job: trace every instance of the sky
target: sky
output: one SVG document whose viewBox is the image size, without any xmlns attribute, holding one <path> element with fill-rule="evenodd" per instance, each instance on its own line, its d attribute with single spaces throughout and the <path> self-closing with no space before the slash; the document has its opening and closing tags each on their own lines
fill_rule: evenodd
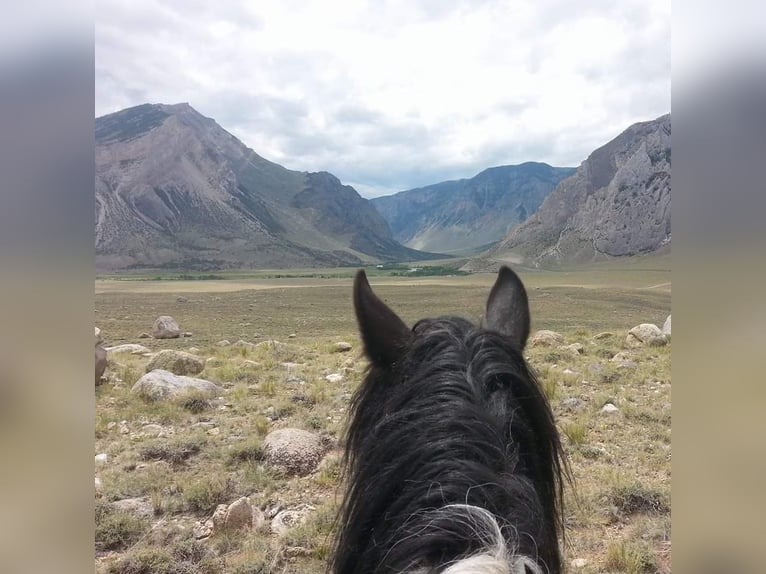
<svg viewBox="0 0 766 574">
<path fill-rule="evenodd" d="M 635 122 L 650 120 L 670 111 L 670 0 L 515 1 L 447 0 L 310 1 L 306 0 L 205 1 L 199 0 L 102 0 L 96 4 L 96 117 L 139 104 L 188 102 L 200 113 L 213 119 L 263 157 L 294 170 L 329 171 L 368 198 L 452 179 L 470 177 L 488 167 L 540 160 L 556 166 L 577 166 L 594 150 Z"/>
</svg>

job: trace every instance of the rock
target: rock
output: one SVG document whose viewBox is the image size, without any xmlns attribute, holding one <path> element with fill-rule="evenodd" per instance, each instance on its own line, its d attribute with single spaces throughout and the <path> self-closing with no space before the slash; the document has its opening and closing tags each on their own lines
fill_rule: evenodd
<svg viewBox="0 0 766 574">
<path fill-rule="evenodd" d="M 343 375 L 339 373 L 331 373 L 327 375 L 326 374 L 325 378 L 328 382 L 333 383 L 338 383 L 342 381 L 343 381 Z"/>
<path fill-rule="evenodd" d="M 670 338 L 671 336 L 671 315 L 668 315 L 668 316 L 662 327 L 662 332 L 666 337 Z"/>
<path fill-rule="evenodd" d="M 580 569 L 584 568 L 588 563 L 587 559 L 582 558 L 578 558 L 573 560 L 572 560 L 571 564 L 573 568 Z"/>
<path fill-rule="evenodd" d="M 152 517 L 154 513 L 154 509 L 152 503 L 147 498 L 141 497 L 118 500 L 119 501 L 112 502 L 112 507 L 116 510 L 129 513 L 141 517 Z"/>
<path fill-rule="evenodd" d="M 187 350 L 187 352 L 193 354 L 197 354 L 201 352 L 201 351 L 199 348 L 195 347 L 189 347 Z"/>
<path fill-rule="evenodd" d="M 95 345 L 98 345 L 103 343 L 103 338 L 101 333 L 101 329 L 97 327 L 94 327 L 95 331 Z"/>
<path fill-rule="evenodd" d="M 230 504 L 227 508 L 223 518 L 223 524 L 221 525 L 224 530 L 239 530 L 253 527 L 253 508 L 248 498 L 243 497 Z"/>
<path fill-rule="evenodd" d="M 352 350 L 352 346 L 349 342 L 341 341 L 337 342 L 333 345 L 332 351 L 340 353 L 341 352 L 347 352 Z"/>
<path fill-rule="evenodd" d="M 104 464 L 108 462 L 108 454 L 104 453 L 100 453 L 100 454 L 95 455 L 95 463 L 98 464 Z"/>
<path fill-rule="evenodd" d="M 219 367 L 224 365 L 224 361 L 222 359 L 215 357 L 211 357 L 207 359 L 206 359 L 205 363 L 206 367 Z"/>
<path fill-rule="evenodd" d="M 196 540 L 200 540 L 205 539 L 211 536 L 213 532 L 213 525 L 212 520 L 208 520 L 202 521 L 196 523 L 192 530 L 192 535 Z"/>
<path fill-rule="evenodd" d="M 150 334 L 146 332 L 143 332 L 137 337 L 141 339 L 151 338 L 151 334 Z"/>
<path fill-rule="evenodd" d="M 315 470 L 321 459 L 325 448 L 319 436 L 306 431 L 293 428 L 277 429 L 268 434 L 263 441 L 264 460 L 268 465 L 282 470 L 291 475 L 305 476 Z"/>
<path fill-rule="evenodd" d="M 97 492 L 101 491 L 102 487 L 102 483 L 100 478 L 98 477 L 93 477 L 95 478 L 94 483 L 94 487 Z"/>
<path fill-rule="evenodd" d="M 176 299 L 176 301 L 180 303 L 184 303 L 188 302 L 188 298 L 184 296 L 178 296 Z"/>
<path fill-rule="evenodd" d="M 186 338 L 194 336 L 193 335 L 193 333 L 187 331 L 182 333 L 182 337 L 186 337 Z"/>
<path fill-rule="evenodd" d="M 561 406 L 571 411 L 575 411 L 580 410 L 584 407 L 584 402 L 582 399 L 575 397 L 571 397 L 561 401 Z"/>
<path fill-rule="evenodd" d="M 298 336 L 294 333 L 292 333 L 288 335 L 289 340 L 290 339 L 293 339 L 297 337 Z"/>
<path fill-rule="evenodd" d="M 218 341 L 216 344 L 216 346 L 222 347 L 229 346 L 231 345 L 230 341 L 229 341 L 225 339 L 224 340 Z"/>
<path fill-rule="evenodd" d="M 199 391 L 213 395 L 221 395 L 224 391 L 221 387 L 207 380 L 178 375 L 162 369 L 155 369 L 141 377 L 130 390 L 134 393 L 142 393 L 156 400 L 171 398 L 192 390 Z"/>
<path fill-rule="evenodd" d="M 667 338 L 659 328 L 655 324 L 644 323 L 630 329 L 626 338 L 626 344 L 632 347 L 636 347 L 645 345 L 654 346 L 661 346 L 667 344 Z"/>
<path fill-rule="evenodd" d="M 613 337 L 615 333 L 609 332 L 602 332 L 593 336 L 592 340 L 601 340 Z"/>
<path fill-rule="evenodd" d="M 100 385 L 108 363 L 106 349 L 98 342 L 99 336 L 96 337 L 95 352 L 95 384 L 96 386 Z"/>
<path fill-rule="evenodd" d="M 283 535 L 292 528 L 293 528 L 306 522 L 308 512 L 304 510 L 284 510 L 280 512 L 272 519 L 270 527 L 272 533 L 276 535 Z"/>
<path fill-rule="evenodd" d="M 181 336 L 181 330 L 178 324 L 172 316 L 160 316 L 154 322 L 151 335 L 157 339 L 177 338 Z"/>
<path fill-rule="evenodd" d="M 241 366 L 245 368 L 258 368 L 262 366 L 262 364 L 258 362 L 251 360 L 244 360 L 241 362 Z"/>
<path fill-rule="evenodd" d="M 178 375 L 195 375 L 200 373 L 205 367 L 205 361 L 200 357 L 183 351 L 167 350 L 163 350 L 154 356 L 147 365 L 145 369 L 147 373 L 153 370 L 158 369 L 166 370 Z"/>
<path fill-rule="evenodd" d="M 548 330 L 539 330 L 529 338 L 529 347 L 552 347 L 561 345 L 564 341 L 564 337 L 560 334 L 556 332 Z"/>
<path fill-rule="evenodd" d="M 579 343 L 575 343 L 560 347 L 560 349 L 569 353 L 573 356 L 576 357 L 584 353 L 584 346 Z"/>
<path fill-rule="evenodd" d="M 607 403 L 602 407 L 601 412 L 607 414 L 615 413 L 619 411 L 618 407 L 611 403 Z"/>
<path fill-rule="evenodd" d="M 135 355 L 140 355 L 151 352 L 148 348 L 142 345 L 136 344 L 123 344 L 121 345 L 113 346 L 105 348 L 108 353 L 112 354 L 129 353 Z"/>
<path fill-rule="evenodd" d="M 620 351 L 613 356 L 609 361 L 619 363 L 627 361 L 632 361 L 633 357 L 630 353 L 624 351 Z"/>
</svg>

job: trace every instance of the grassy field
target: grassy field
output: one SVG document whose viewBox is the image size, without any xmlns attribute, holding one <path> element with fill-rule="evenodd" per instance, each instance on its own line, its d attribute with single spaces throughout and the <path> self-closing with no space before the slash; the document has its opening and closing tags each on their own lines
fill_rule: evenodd
<svg viewBox="0 0 766 574">
<path fill-rule="evenodd" d="M 220 279 L 123 280 L 105 277 L 96 282 L 95 324 L 102 329 L 107 345 L 139 342 L 152 350 L 196 348 L 197 355 L 210 359 L 200 377 L 217 382 L 227 390 L 222 400 L 151 402 L 130 392 L 131 385 L 142 375 L 149 358 L 130 355 L 110 356 L 109 382 L 97 388 L 95 452 L 108 454 L 107 462 L 97 465 L 96 571 L 125 574 L 157 572 L 216 573 L 322 572 L 327 558 L 333 513 L 343 491 L 338 482 L 337 447 L 342 439 L 348 398 L 365 371 L 351 306 L 351 269 L 275 276 L 282 273 L 243 274 Z M 531 271 L 521 274 L 529 290 L 534 329 L 552 329 L 564 335 L 565 345 L 581 343 L 582 354 L 561 348 L 529 348 L 527 353 L 552 403 L 575 477 L 575 485 L 566 492 L 567 535 L 565 560 L 572 572 L 669 572 L 670 540 L 671 415 L 670 346 L 628 349 L 624 342 L 627 329 L 645 321 L 661 325 L 670 312 L 671 288 L 668 260 L 599 265 L 559 272 Z M 409 323 L 422 317 L 451 313 L 478 319 L 495 275 L 401 277 L 379 274 L 371 279 L 374 289 Z M 210 517 L 217 504 L 231 502 L 244 495 L 266 511 L 276 507 L 309 509 L 307 522 L 277 537 L 264 526 L 245 534 L 230 533 L 195 542 L 191 532 L 195 523 Z M 269 431 L 293 426 L 329 437 L 335 446 L 317 471 L 305 478 L 287 478 L 265 466 L 260 459 L 260 442 Z M 158 315 L 172 315 L 192 337 L 171 340 L 139 339 Z M 110 502 L 138 496 L 150 502 L 154 513 L 149 518 L 114 509 Z M 222 339 L 255 343 L 275 339 L 287 344 L 278 348 L 217 346 Z M 351 353 L 332 353 L 336 341 L 352 343 Z M 324 378 L 329 372 L 342 374 L 341 382 L 330 383 Z M 609 402 L 620 410 L 609 415 L 600 411 Z"/>
</svg>

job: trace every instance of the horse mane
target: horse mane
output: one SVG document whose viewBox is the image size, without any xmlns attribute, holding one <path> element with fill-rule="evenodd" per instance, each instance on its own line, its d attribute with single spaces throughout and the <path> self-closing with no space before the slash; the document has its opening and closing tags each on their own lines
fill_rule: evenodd
<svg viewBox="0 0 766 574">
<path fill-rule="evenodd" d="M 550 405 L 521 354 L 528 330 L 519 346 L 507 336 L 457 317 L 419 320 L 404 343 L 400 343 L 397 361 L 390 363 L 372 360 L 363 381 L 352 397 L 343 463 L 347 492 L 339 513 L 340 522 L 330 569 L 337 574 L 372 572 L 428 574 L 462 572 L 512 573 L 561 571 L 558 537 L 563 535 L 562 508 L 562 476 L 568 474 Z"/>
</svg>

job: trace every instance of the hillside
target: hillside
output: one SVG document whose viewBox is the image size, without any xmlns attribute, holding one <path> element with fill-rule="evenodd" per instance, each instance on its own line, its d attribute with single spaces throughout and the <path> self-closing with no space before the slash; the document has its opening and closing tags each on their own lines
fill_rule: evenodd
<svg viewBox="0 0 766 574">
<path fill-rule="evenodd" d="M 352 187 L 343 185 L 333 174 L 292 171 L 261 157 L 209 118 L 204 117 L 187 104 L 146 104 L 96 118 L 96 224 L 95 235 L 97 271 L 108 271 L 143 268 L 198 269 L 284 267 L 358 264 L 362 262 L 425 258 L 429 256 L 402 246 L 393 238 L 385 220 Z"/>
<path fill-rule="evenodd" d="M 580 262 L 648 253 L 668 249 L 671 241 L 671 118 L 669 113 L 652 121 L 634 124 L 610 142 L 591 153 L 574 174 L 561 182 L 542 204 L 537 212 L 526 221 L 512 230 L 497 246 L 485 254 L 491 258 L 522 257 L 525 263 L 540 266 L 570 262 Z"/>
<path fill-rule="evenodd" d="M 527 162 L 523 164 L 488 168 L 472 178 L 444 182 L 400 192 L 393 195 L 372 199 L 373 204 L 389 224 L 395 239 L 412 248 L 445 253 L 464 251 L 483 247 L 504 237 L 511 227 L 525 220 L 536 211 L 544 199 L 560 181 L 574 172 L 574 168 L 553 167 L 544 163 Z"/>
</svg>

